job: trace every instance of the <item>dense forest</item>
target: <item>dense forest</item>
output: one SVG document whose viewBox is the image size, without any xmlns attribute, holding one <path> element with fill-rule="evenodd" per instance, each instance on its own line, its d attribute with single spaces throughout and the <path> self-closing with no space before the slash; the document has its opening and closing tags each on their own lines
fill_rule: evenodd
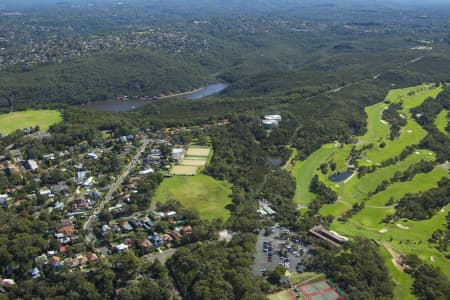
<svg viewBox="0 0 450 300">
<path fill-rule="evenodd" d="M 393 292 L 394 284 L 389 276 L 383 259 L 379 253 L 378 246 L 372 241 L 368 239 L 358 238 L 348 244 L 343 252 L 339 253 L 334 253 L 328 250 L 321 251 L 316 255 L 311 263 L 311 268 L 325 273 L 337 283 L 340 287 L 344 289 L 351 299 L 389 299 L 393 297 Z"/>
</svg>

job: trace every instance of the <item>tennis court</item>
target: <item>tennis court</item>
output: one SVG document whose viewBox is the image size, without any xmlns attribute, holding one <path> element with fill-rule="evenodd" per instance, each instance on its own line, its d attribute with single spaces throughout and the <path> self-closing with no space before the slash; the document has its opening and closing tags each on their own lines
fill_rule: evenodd
<svg viewBox="0 0 450 300">
<path fill-rule="evenodd" d="M 205 166 L 207 162 L 206 160 L 193 160 L 183 159 L 181 163 L 181 165 L 186 166 Z"/>
<path fill-rule="evenodd" d="M 341 295 L 339 295 L 336 291 L 332 290 L 331 291 L 327 291 L 323 293 L 319 294 L 313 295 L 311 299 L 311 296 L 310 299 L 315 300 L 338 300 L 343 299 Z"/>
<path fill-rule="evenodd" d="M 192 147 L 188 149 L 186 154 L 188 155 L 186 156 L 199 156 L 208 157 L 210 153 L 210 148 L 198 148 Z"/>
<path fill-rule="evenodd" d="M 172 168 L 171 173 L 175 175 L 196 175 L 198 168 L 197 166 L 183 166 L 177 165 Z"/>
<path fill-rule="evenodd" d="M 297 287 L 307 300 L 341 300 L 345 298 L 342 295 L 338 293 L 336 289 L 330 285 L 327 281 L 321 281 L 301 286 Z"/>
<path fill-rule="evenodd" d="M 308 294 L 312 294 L 316 293 L 320 291 L 326 290 L 332 287 L 325 281 L 320 281 L 318 282 L 306 285 L 301 287 L 302 291 L 303 291 Z"/>
</svg>

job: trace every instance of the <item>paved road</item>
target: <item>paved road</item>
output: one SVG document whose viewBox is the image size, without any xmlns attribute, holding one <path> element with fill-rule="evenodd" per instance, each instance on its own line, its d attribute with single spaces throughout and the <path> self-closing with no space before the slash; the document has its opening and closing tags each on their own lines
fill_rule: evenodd
<svg viewBox="0 0 450 300">
<path fill-rule="evenodd" d="M 85 239 L 88 243 L 92 242 L 95 238 L 93 231 L 93 223 L 96 217 L 97 217 L 97 213 L 101 212 L 107 203 L 112 200 L 113 195 L 121 185 L 126 177 L 127 177 L 129 173 L 137 164 L 142 154 L 145 150 L 150 141 L 148 138 L 144 138 L 142 145 L 134 157 L 122 173 L 110 187 L 108 191 L 103 199 L 91 213 L 91 214 L 85 223 L 83 227 L 83 231 L 85 232 Z"/>
</svg>

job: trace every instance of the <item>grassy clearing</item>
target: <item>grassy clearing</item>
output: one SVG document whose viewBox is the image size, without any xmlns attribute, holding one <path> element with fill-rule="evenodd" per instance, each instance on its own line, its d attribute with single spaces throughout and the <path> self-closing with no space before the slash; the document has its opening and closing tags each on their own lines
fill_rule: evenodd
<svg viewBox="0 0 450 300">
<path fill-rule="evenodd" d="M 311 272 L 307 272 L 299 273 L 296 272 L 291 274 L 291 276 L 290 281 L 293 286 L 305 283 L 307 282 L 308 283 L 316 281 L 325 280 L 327 275 L 323 274 L 319 274 Z"/>
<path fill-rule="evenodd" d="M 318 150 L 308 157 L 305 161 L 301 161 L 297 162 L 294 168 L 293 173 L 297 183 L 295 196 L 294 201 L 297 204 L 306 206 L 311 202 L 315 195 L 309 192 L 309 186 L 317 168 L 319 168 L 320 164 L 328 159 L 335 152 L 337 148 L 335 144 L 328 144 L 323 146 Z"/>
<path fill-rule="evenodd" d="M 448 132 L 446 130 L 446 128 L 448 124 L 449 119 L 448 117 L 449 111 L 447 110 L 442 110 L 438 115 L 435 120 L 435 124 L 438 129 L 445 134 L 449 135 L 448 134 Z"/>
<path fill-rule="evenodd" d="M 0 134 L 10 134 L 16 130 L 21 129 L 32 127 L 39 125 L 42 131 L 47 131 L 51 125 L 58 123 L 62 121 L 62 117 L 60 112 L 55 110 L 26 110 L 28 111 L 12 112 L 14 113 L 2 114 L 0 116 Z"/>
<path fill-rule="evenodd" d="M 199 213 L 201 218 L 210 219 L 221 218 L 225 221 L 231 213 L 224 207 L 231 203 L 231 184 L 224 182 L 218 181 L 211 177 L 205 175 L 187 176 L 186 177 L 178 176 L 164 180 L 157 190 L 153 200 L 155 202 L 165 202 L 172 199 L 178 201 L 188 208 L 197 210 Z"/>
</svg>

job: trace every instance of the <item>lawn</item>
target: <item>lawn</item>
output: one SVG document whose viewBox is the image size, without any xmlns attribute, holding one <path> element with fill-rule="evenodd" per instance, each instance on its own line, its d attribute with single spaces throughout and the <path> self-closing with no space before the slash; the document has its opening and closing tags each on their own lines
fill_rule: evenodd
<svg viewBox="0 0 450 300">
<path fill-rule="evenodd" d="M 62 117 L 60 112 L 55 110 L 28 110 L 26 111 L 14 112 L 0 115 L 0 134 L 9 134 L 13 132 L 18 129 L 22 129 L 32 127 L 39 125 L 42 131 L 47 131 L 50 126 L 54 124 L 58 123 L 62 121 Z"/>
<path fill-rule="evenodd" d="M 294 202 L 301 205 L 306 206 L 314 199 L 314 194 L 309 192 L 309 186 L 317 168 L 319 168 L 320 164 L 325 161 L 336 151 L 337 147 L 335 144 L 328 144 L 323 146 L 318 150 L 309 156 L 306 160 L 302 161 L 298 161 L 294 167 L 293 174 L 296 179 L 296 191 L 295 195 Z"/>
<path fill-rule="evenodd" d="M 172 199 L 178 201 L 188 208 L 197 210 L 203 219 L 210 219 L 221 218 L 225 221 L 231 213 L 224 207 L 231 203 L 231 184 L 219 181 L 211 177 L 202 174 L 194 176 L 176 176 L 172 178 L 166 178 L 157 190 L 153 200 L 155 202 L 165 202 Z"/>
<path fill-rule="evenodd" d="M 446 128 L 448 124 L 448 115 L 449 111 L 447 110 L 442 110 L 438 115 L 435 120 L 435 124 L 438 129 L 445 134 L 449 135 L 448 134 L 448 132 L 446 130 Z"/>
</svg>

